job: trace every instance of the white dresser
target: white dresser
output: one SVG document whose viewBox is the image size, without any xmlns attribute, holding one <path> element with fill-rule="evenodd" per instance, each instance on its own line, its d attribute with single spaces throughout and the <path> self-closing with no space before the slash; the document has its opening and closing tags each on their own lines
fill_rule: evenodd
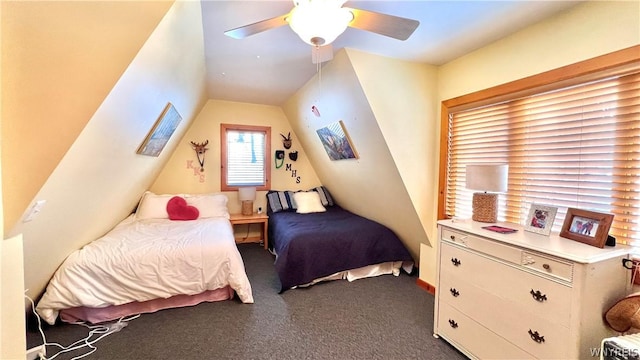
<svg viewBox="0 0 640 360">
<path fill-rule="evenodd" d="M 603 313 L 618 300 L 625 296 L 629 288 L 630 272 L 623 267 L 621 260 L 628 257 L 631 248 L 620 245 L 601 249 L 554 235 L 546 236 L 524 231 L 520 225 L 504 223 L 498 224 L 519 230 L 514 234 L 501 234 L 481 228 L 490 224 L 468 221 L 443 220 L 438 222 L 438 256 L 434 327 L 434 336 L 440 336 L 471 358 L 486 359 L 592 359 L 591 350 L 600 347 L 602 339 L 618 335 L 607 327 L 603 320 Z"/>
</svg>

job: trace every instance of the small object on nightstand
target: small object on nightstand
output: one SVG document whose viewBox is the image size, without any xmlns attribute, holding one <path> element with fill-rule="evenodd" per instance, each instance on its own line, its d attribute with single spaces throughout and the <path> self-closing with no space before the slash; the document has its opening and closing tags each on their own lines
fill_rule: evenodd
<svg viewBox="0 0 640 360">
<path fill-rule="evenodd" d="M 256 187 L 251 186 L 247 187 L 238 187 L 238 198 L 241 202 L 242 206 L 242 212 L 241 210 L 242 215 L 253 215 L 253 203 L 256 197 Z"/>
<path fill-rule="evenodd" d="M 258 214 L 262 214 L 262 207 L 258 207 Z"/>
</svg>

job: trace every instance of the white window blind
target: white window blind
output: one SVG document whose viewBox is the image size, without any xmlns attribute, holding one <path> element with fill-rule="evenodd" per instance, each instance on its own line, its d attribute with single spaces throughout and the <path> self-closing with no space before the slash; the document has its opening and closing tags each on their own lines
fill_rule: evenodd
<svg viewBox="0 0 640 360">
<path fill-rule="evenodd" d="M 266 182 L 265 167 L 266 151 L 265 142 L 266 134 L 262 131 L 240 130 L 233 130 L 229 129 L 226 133 L 227 157 L 226 161 L 227 181 L 227 186 L 264 186 Z"/>
<path fill-rule="evenodd" d="M 640 245 L 640 72 L 596 81 L 500 103 L 449 114 L 449 123 L 445 212 L 448 217 L 471 217 L 471 191 L 465 189 L 465 165 L 481 163 L 509 163 L 508 193 L 500 195 L 499 220 L 523 224 L 532 202 L 559 207 L 553 230 L 560 231 L 568 207 L 615 214 L 610 232 L 619 242 Z"/>
</svg>

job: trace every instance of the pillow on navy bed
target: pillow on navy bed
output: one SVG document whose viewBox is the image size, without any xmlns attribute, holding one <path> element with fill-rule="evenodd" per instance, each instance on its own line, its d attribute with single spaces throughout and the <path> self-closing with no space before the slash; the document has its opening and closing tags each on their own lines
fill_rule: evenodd
<svg viewBox="0 0 640 360">
<path fill-rule="evenodd" d="M 319 186 L 314 188 L 310 190 L 318 192 L 320 197 L 321 202 L 323 206 L 333 206 L 334 202 L 332 197 L 327 189 L 323 186 Z"/>
<path fill-rule="evenodd" d="M 272 213 L 276 213 L 282 211 L 294 210 L 298 208 L 293 197 L 294 192 L 290 191 L 269 191 L 267 194 L 267 201 L 269 209 Z"/>
<path fill-rule="evenodd" d="M 326 210 L 322 204 L 318 192 L 312 191 L 305 192 L 301 191 L 302 192 L 296 192 L 293 196 L 296 202 L 297 206 L 296 212 L 302 214 L 321 212 L 325 212 Z"/>
</svg>

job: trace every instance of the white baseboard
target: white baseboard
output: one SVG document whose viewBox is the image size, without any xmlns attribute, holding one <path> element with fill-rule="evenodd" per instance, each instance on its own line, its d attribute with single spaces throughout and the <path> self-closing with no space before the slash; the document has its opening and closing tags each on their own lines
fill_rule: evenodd
<svg viewBox="0 0 640 360">
<path fill-rule="evenodd" d="M 27 350 L 26 355 L 26 360 L 35 360 L 40 359 L 40 354 L 44 355 L 42 357 L 46 356 L 46 348 L 43 344 L 38 346 L 34 347 Z"/>
</svg>

